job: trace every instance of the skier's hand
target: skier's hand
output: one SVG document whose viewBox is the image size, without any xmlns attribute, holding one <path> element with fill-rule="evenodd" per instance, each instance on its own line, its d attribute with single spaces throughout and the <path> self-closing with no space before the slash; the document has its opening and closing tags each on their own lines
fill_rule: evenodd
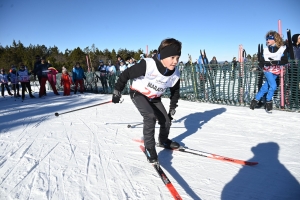
<svg viewBox="0 0 300 200">
<path fill-rule="evenodd" d="M 115 103 L 119 103 L 121 98 L 121 94 L 120 91 L 116 90 L 113 91 L 112 102 Z"/>
<path fill-rule="evenodd" d="M 169 111 L 168 115 L 171 121 L 173 120 L 173 116 L 174 116 L 176 112 L 175 108 L 170 108 Z"/>
</svg>

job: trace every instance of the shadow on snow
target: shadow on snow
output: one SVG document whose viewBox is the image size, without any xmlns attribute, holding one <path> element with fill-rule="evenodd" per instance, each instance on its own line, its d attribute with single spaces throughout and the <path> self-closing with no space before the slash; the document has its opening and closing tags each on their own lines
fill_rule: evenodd
<svg viewBox="0 0 300 200">
<path fill-rule="evenodd" d="M 187 137 L 197 132 L 203 125 L 207 123 L 213 118 L 225 112 L 227 110 L 224 108 L 217 108 L 219 109 L 214 109 L 209 111 L 194 113 L 177 120 L 177 121 L 181 122 L 180 121 L 184 120 L 185 127 L 187 130 L 183 133 L 172 139 L 175 141 L 180 143 L 180 144 L 184 146 L 183 140 Z M 176 170 L 172 165 L 172 161 L 173 157 L 172 155 L 172 151 L 163 149 L 165 150 L 163 150 L 159 152 L 160 162 L 161 166 L 162 166 L 169 171 L 168 172 L 176 181 L 186 192 L 192 199 L 197 200 L 201 199 L 192 189 L 189 185 L 184 179 Z"/>
<path fill-rule="evenodd" d="M 247 166 L 242 167 L 237 174 L 223 189 L 221 197 L 222 200 L 228 200 L 237 199 L 241 200 L 256 199 L 288 199 L 292 200 L 296 199 L 300 199 L 300 187 L 299 183 L 296 179 L 285 167 L 278 159 L 279 148 L 280 149 L 278 144 L 273 142 L 266 143 L 261 143 L 251 149 L 254 154 L 254 157 L 250 159 L 259 162 L 259 164 L 251 167 Z"/>
</svg>

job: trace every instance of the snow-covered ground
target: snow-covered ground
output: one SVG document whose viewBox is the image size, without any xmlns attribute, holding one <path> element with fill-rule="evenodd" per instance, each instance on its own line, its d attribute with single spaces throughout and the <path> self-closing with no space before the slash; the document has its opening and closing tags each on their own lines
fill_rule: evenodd
<svg viewBox="0 0 300 200">
<path fill-rule="evenodd" d="M 142 122 L 142 118 L 128 96 L 124 96 L 124 102 L 120 104 L 114 104 L 110 103 L 65 114 L 62 113 L 111 100 L 111 95 L 83 94 L 84 95 L 58 96 L 49 93 L 46 98 L 27 99 L 23 102 L 9 97 L 0 99 L 0 200 L 14 199 L 59 200 L 135 199 L 172 199 L 172 197 L 152 166 L 147 162 L 145 157 L 139 148 L 139 143 L 132 140 L 142 138 L 142 125 L 127 129 L 128 124 L 134 124 Z M 161 166 L 183 199 L 201 199 L 208 200 L 215 199 L 236 200 L 251 199 L 276 200 L 289 199 L 293 200 L 300 199 L 300 115 L 296 113 L 279 111 L 275 110 L 271 115 L 260 109 L 253 111 L 248 108 L 183 101 L 179 101 L 179 105 L 175 116 L 177 121 L 172 124 L 170 137 L 188 147 L 233 158 L 260 162 L 255 166 L 246 166 L 163 149 L 157 149 Z M 163 99 L 164 105 L 168 107 L 169 99 Z M 61 113 L 60 117 L 55 117 L 55 112 Z"/>
</svg>

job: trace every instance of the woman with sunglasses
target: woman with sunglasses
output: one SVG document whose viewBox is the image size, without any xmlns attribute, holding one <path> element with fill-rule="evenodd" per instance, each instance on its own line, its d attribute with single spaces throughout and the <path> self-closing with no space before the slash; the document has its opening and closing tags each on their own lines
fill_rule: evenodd
<svg viewBox="0 0 300 200">
<path fill-rule="evenodd" d="M 254 109 L 261 98 L 266 94 L 266 100 L 265 107 L 266 111 L 271 111 L 273 107 L 273 103 L 272 99 L 275 91 L 277 87 L 276 80 L 283 66 L 288 63 L 287 48 L 283 43 L 282 39 L 278 33 L 274 31 L 269 31 L 266 35 L 266 41 L 267 47 L 263 49 L 263 54 L 262 61 L 264 65 L 263 69 L 266 80 L 265 82 L 257 94 L 256 93 L 255 99 L 251 100 L 250 109 L 254 110 Z"/>
</svg>

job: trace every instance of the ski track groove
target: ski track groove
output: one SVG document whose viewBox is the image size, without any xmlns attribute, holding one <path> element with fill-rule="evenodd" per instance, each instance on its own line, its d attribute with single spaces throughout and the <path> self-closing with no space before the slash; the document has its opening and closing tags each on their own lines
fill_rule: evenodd
<svg viewBox="0 0 300 200">
<path fill-rule="evenodd" d="M 107 182 L 107 174 L 106 170 L 108 170 L 104 168 L 104 166 L 101 155 L 100 154 L 101 151 L 99 150 L 101 149 L 99 141 L 97 137 L 94 132 L 94 130 L 93 132 L 89 126 L 87 126 L 87 124 L 81 119 L 80 119 L 86 127 L 90 130 L 93 135 L 93 137 L 96 141 L 98 149 L 97 153 L 98 151 L 99 164 L 101 165 L 101 169 L 103 169 L 103 173 L 105 184 L 107 190 L 109 195 L 108 195 L 109 197 L 112 193 L 113 195 L 113 193 Z"/>
<path fill-rule="evenodd" d="M 52 150 L 51 148 L 49 152 L 48 150 L 48 152 L 41 160 L 37 161 L 35 161 L 35 165 L 33 167 L 32 166 L 30 170 L 28 170 L 28 173 L 20 180 L 18 184 L 14 186 L 14 188 L 9 192 L 11 193 L 13 189 L 17 187 L 21 182 L 27 178 L 30 173 L 31 175 L 31 171 L 32 173 L 46 157 L 57 147 L 60 142 L 58 142 L 53 148 L 52 146 Z"/>
<path fill-rule="evenodd" d="M 31 195 L 32 190 L 33 188 L 36 175 L 37 174 L 35 174 L 32 180 L 29 193 L 27 200 L 29 200 Z"/>
<path fill-rule="evenodd" d="M 38 132 L 37 135 L 31 143 L 23 152 L 21 156 L 18 161 L 9 172 L 3 180 L 2 178 L 2 183 L 1 181 L 0 185 L 0 187 L 3 183 L 12 172 L 21 161 L 26 153 L 27 153 L 30 148 L 35 141 L 37 137 L 39 134 Z"/>
<path fill-rule="evenodd" d="M 73 149 L 71 141 L 70 141 L 68 133 L 66 132 L 67 137 L 70 147 L 70 148 L 72 152 L 72 154 L 70 158 L 70 161 L 72 159 L 72 155 L 73 155 L 76 163 L 78 167 L 78 163 L 76 158 L 74 150 L 75 152 L 76 148 L 74 149 Z"/>
</svg>

